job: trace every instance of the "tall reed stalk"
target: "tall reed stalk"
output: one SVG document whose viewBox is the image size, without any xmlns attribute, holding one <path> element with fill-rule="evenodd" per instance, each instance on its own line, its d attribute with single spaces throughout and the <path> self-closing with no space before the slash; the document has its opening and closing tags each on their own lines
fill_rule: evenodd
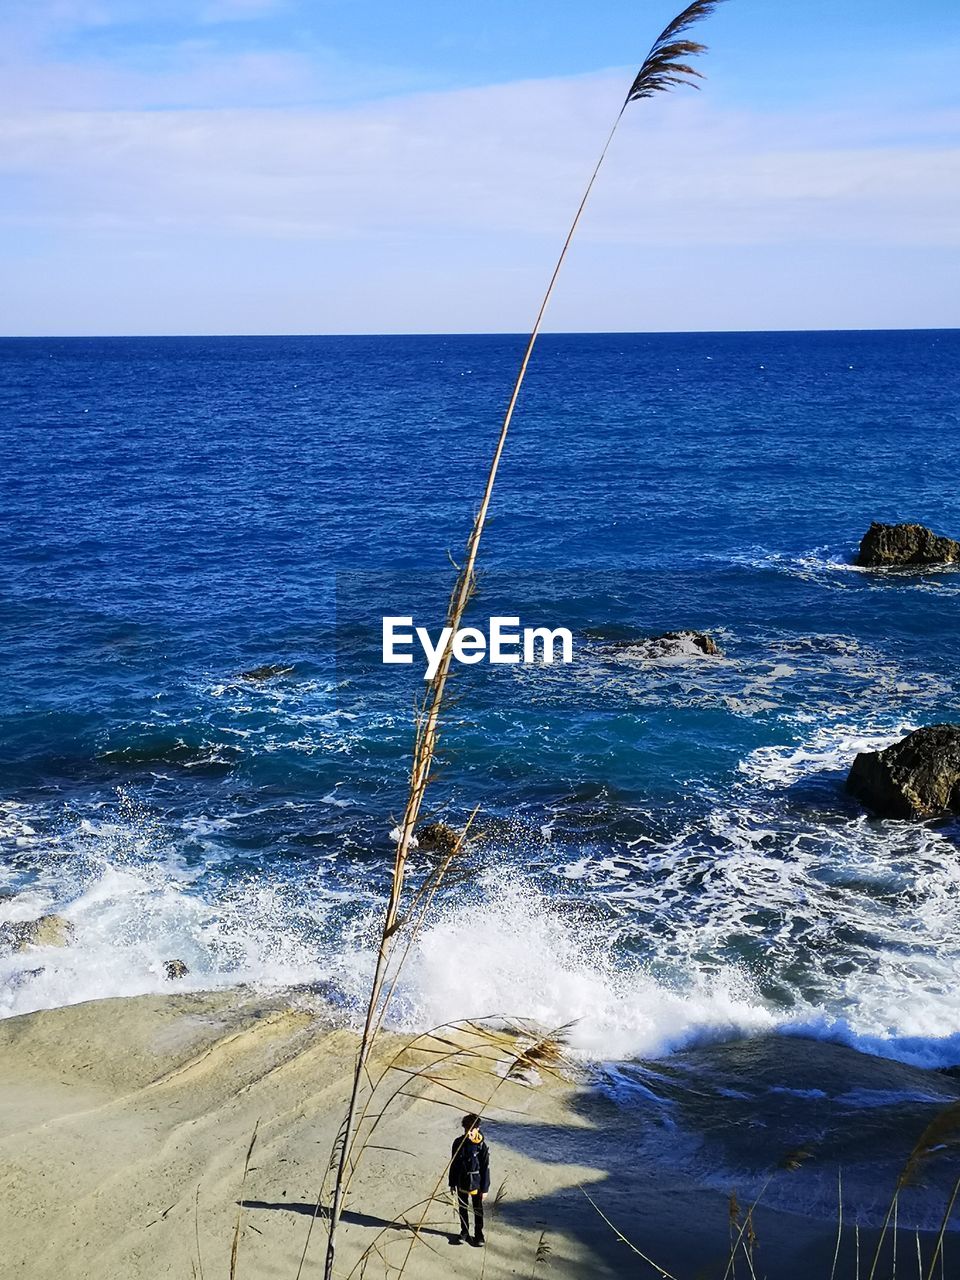
<svg viewBox="0 0 960 1280">
<path fill-rule="evenodd" d="M 661 32 L 630 87 L 588 181 L 538 310 L 504 415 L 479 506 L 466 546 L 466 553 L 450 597 L 446 617 L 451 636 L 456 634 L 474 590 L 476 561 L 498 471 L 518 399 L 550 299 L 573 238 L 610 145 L 628 105 L 683 84 L 693 84 L 701 75 L 687 60 L 704 52 L 706 47 L 683 37 L 688 29 L 712 12 L 722 0 L 695 0 Z M 393 941 L 403 922 L 400 909 L 408 856 L 435 759 L 453 650 L 448 643 L 417 717 L 408 795 L 399 831 L 391 884 L 345 1121 L 330 1214 L 324 1280 L 332 1280 L 336 1253 L 336 1241 L 351 1161 L 360 1094 L 368 1060 L 383 1013 L 381 1005 Z"/>
</svg>

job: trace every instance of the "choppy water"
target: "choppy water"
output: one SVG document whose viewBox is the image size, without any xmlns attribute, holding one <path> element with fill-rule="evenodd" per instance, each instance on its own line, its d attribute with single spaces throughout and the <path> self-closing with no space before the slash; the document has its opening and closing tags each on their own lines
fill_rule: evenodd
<svg viewBox="0 0 960 1280">
<path fill-rule="evenodd" d="M 647 1058 L 780 1030 L 841 1042 L 915 1069 L 960 1064 L 960 853 L 957 824 L 871 822 L 842 792 L 852 755 L 921 724 L 960 717 L 960 570 L 894 575 L 853 570 L 849 562 L 870 520 L 920 519 L 949 534 L 960 532 L 960 332 L 546 337 L 538 351 L 499 483 L 477 613 L 510 604 L 530 623 L 566 621 L 578 634 L 574 666 L 465 671 L 435 805 L 454 821 L 480 803 L 484 836 L 411 960 L 399 1014 L 409 1025 L 497 1011 L 577 1024 L 576 1044 L 603 1059 Z M 446 552 L 462 545 L 522 340 L 508 337 L 25 340 L 0 342 L 3 519 L 0 531 L 0 829 L 3 920 L 60 910 L 77 928 L 65 951 L 0 956 L 3 1014 L 105 995 L 164 989 L 163 959 L 184 958 L 194 984 L 329 982 L 348 1004 L 361 990 L 409 750 L 411 683 L 402 669 L 354 665 L 350 655 L 378 613 L 428 610 L 450 581 Z M 698 627 L 717 635 L 725 657 L 651 661 L 602 637 Z M 294 669 L 262 684 L 237 678 L 262 662 Z"/>
</svg>

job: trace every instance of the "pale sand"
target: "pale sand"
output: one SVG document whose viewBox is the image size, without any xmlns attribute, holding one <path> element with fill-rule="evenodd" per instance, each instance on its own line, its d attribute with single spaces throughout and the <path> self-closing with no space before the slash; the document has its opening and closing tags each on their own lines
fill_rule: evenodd
<svg viewBox="0 0 960 1280">
<path fill-rule="evenodd" d="M 357 1040 L 297 995 L 269 998 L 237 992 L 101 1001 L 0 1022 L 0 1274 L 40 1280 L 57 1277 L 105 1280 L 189 1280 L 200 1258 L 206 1280 L 227 1278 L 244 1158 L 256 1121 L 260 1134 L 247 1178 L 238 1274 L 243 1280 L 294 1279 L 321 1179 L 344 1108 Z M 723 1195 L 665 1183 L 662 1173 L 638 1167 L 630 1117 L 582 1085 L 548 1078 L 538 1085 L 506 1082 L 497 1088 L 487 1123 L 495 1188 L 506 1181 L 504 1204 L 488 1221 L 488 1247 L 484 1251 L 448 1243 L 456 1221 L 452 1207 L 438 1206 L 407 1268 L 410 1277 L 603 1277 L 656 1275 L 615 1238 L 578 1188 L 581 1183 L 630 1238 L 683 1278 L 722 1275 L 727 1208 Z M 336 1272 L 345 1278 L 362 1251 L 377 1237 L 395 1263 L 405 1253 L 410 1233 L 385 1227 L 430 1193 L 442 1173 L 458 1124 L 458 1111 L 408 1097 L 400 1099 L 376 1141 L 397 1150 L 367 1150 L 352 1187 Z M 830 1229 L 782 1213 L 759 1217 L 771 1276 L 814 1274 L 810 1264 L 830 1250 Z M 319 1223 L 303 1275 L 321 1276 L 325 1238 Z M 546 1264 L 533 1268 L 541 1230 L 552 1251 Z M 384 1275 L 383 1263 L 374 1262 L 366 1278 Z M 380 1052 L 394 1051 L 397 1042 L 385 1037 Z"/>
</svg>

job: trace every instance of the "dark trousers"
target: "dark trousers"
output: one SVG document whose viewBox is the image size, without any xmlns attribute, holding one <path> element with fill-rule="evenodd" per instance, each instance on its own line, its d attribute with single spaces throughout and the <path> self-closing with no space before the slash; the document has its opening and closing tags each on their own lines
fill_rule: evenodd
<svg viewBox="0 0 960 1280">
<path fill-rule="evenodd" d="M 484 1224 L 483 1195 L 482 1191 L 472 1195 L 468 1191 L 457 1189 L 457 1197 L 461 1232 L 465 1235 L 469 1235 L 469 1204 L 472 1203 L 474 1208 L 475 1232 L 476 1236 L 482 1237 Z"/>
</svg>

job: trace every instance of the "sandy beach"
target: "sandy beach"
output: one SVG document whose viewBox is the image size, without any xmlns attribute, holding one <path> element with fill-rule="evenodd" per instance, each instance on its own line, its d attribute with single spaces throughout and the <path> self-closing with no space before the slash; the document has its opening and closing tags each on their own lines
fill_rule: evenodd
<svg viewBox="0 0 960 1280">
<path fill-rule="evenodd" d="M 245 1181 L 238 1276 L 296 1277 L 320 1182 L 343 1111 L 356 1041 L 305 994 L 267 997 L 235 992 L 100 1001 L 12 1018 L 0 1024 L 0 1240 L 6 1276 L 111 1280 L 228 1275 L 246 1152 L 256 1125 L 259 1134 Z M 547 1075 L 538 1084 L 490 1079 L 491 1100 L 486 1127 L 492 1153 L 492 1192 L 505 1183 L 499 1208 L 488 1203 L 488 1248 L 450 1245 L 456 1214 L 446 1202 L 432 1208 L 405 1272 L 413 1276 L 606 1276 L 658 1274 L 616 1237 L 579 1188 L 587 1189 L 606 1216 L 661 1265 L 679 1277 L 722 1276 L 728 1224 L 725 1195 L 669 1183 L 660 1171 L 637 1162 L 630 1111 L 619 1111 L 582 1081 L 563 1082 Z M 366 1275 L 386 1274 L 383 1258 L 398 1265 L 410 1244 L 411 1207 L 430 1195 L 442 1175 L 459 1116 L 456 1106 L 402 1095 L 361 1163 L 351 1188 L 337 1271 L 345 1277 L 375 1243 Z M 800 1276 L 832 1253 L 833 1224 L 761 1209 L 756 1217 L 765 1266 L 778 1276 Z M 324 1238 L 318 1225 L 302 1274 L 321 1274 Z M 397 1051 L 399 1040 L 385 1035 L 378 1044 L 378 1063 Z M 541 1232 L 551 1253 L 535 1266 Z M 457 1071 L 444 1078 L 456 1087 Z"/>
</svg>

